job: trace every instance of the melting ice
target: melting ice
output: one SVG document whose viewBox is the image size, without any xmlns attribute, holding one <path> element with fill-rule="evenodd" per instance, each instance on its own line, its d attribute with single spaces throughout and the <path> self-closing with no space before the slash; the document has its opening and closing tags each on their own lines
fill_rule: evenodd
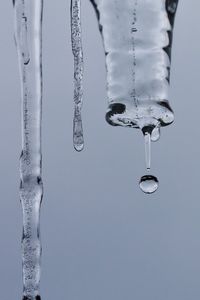
<svg viewBox="0 0 200 300">
<path fill-rule="evenodd" d="M 109 105 L 106 115 L 106 119 L 108 123 L 114 126 L 119 126 L 138 128 L 143 132 L 145 140 L 147 168 L 147 175 L 143 176 L 140 181 L 140 187 L 146 193 L 151 193 L 156 191 L 158 187 L 158 179 L 154 176 L 149 174 L 150 170 L 150 143 L 159 139 L 160 133 L 160 127 L 166 126 L 172 123 L 174 119 L 174 115 L 169 103 L 169 88 L 171 57 L 172 37 L 175 14 L 179 0 L 91 0 L 96 12 L 103 41 L 106 59 L 107 79 L 107 92 Z"/>
<path fill-rule="evenodd" d="M 23 274 L 23 300 L 40 300 L 39 292 L 40 278 L 41 245 L 40 236 L 40 229 L 39 225 L 40 215 L 40 207 L 43 195 L 42 172 L 42 167 L 41 163 L 42 159 L 41 148 L 41 124 L 42 102 L 42 72 L 41 51 L 42 29 L 42 16 L 43 0 L 14 0 L 15 37 L 17 48 L 21 81 L 22 103 L 22 151 L 20 159 L 20 197 L 23 214 L 22 254 Z"/>
</svg>

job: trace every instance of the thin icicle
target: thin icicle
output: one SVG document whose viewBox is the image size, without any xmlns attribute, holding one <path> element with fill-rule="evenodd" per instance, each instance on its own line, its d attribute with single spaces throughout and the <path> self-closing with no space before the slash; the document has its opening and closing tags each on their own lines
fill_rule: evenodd
<svg viewBox="0 0 200 300">
<path fill-rule="evenodd" d="M 82 45 L 81 22 L 81 4 L 80 0 L 71 0 L 71 30 L 72 50 L 74 57 L 74 104 L 75 106 L 74 110 L 73 131 L 73 142 L 75 150 L 79 151 L 83 150 L 84 146 L 83 130 L 81 113 L 83 98 L 83 54 Z"/>
<path fill-rule="evenodd" d="M 20 197 L 23 213 L 22 255 L 23 271 L 23 300 L 39 300 L 40 269 L 41 251 L 41 246 L 39 226 L 40 213 L 40 209 L 43 193 L 41 160 L 42 162 L 41 147 L 41 125 L 42 103 L 42 64 L 41 60 L 42 26 L 42 22 L 43 0 L 14 0 L 15 27 L 15 37 L 17 48 L 21 81 L 22 103 L 22 153 L 20 159 Z"/>
<path fill-rule="evenodd" d="M 150 171 L 151 167 L 151 136 L 149 132 L 145 132 L 144 138 L 145 142 L 145 157 L 146 167 L 147 171 Z"/>
</svg>

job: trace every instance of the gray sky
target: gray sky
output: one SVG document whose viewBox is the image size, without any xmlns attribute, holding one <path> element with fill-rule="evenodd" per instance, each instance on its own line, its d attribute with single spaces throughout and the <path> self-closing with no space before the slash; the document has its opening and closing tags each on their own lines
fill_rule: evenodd
<svg viewBox="0 0 200 300">
<path fill-rule="evenodd" d="M 72 144 L 73 82 L 73 65 L 70 40 L 69 15 L 70 1 L 45 1 L 44 6 L 43 51 L 44 94 L 43 105 L 43 176 L 45 192 L 42 207 L 41 227 L 43 248 L 41 291 L 42 300 L 64 299 L 77 300 L 147 300 L 200 300 L 199 276 L 200 272 L 200 220 L 199 216 L 200 206 L 198 189 L 200 163 L 199 159 L 200 147 L 199 113 L 200 109 L 200 90 L 199 77 L 200 61 L 199 16 L 200 4 L 198 0 L 180 1 L 175 27 L 171 77 L 171 105 L 175 112 L 175 123 L 162 131 L 162 138 L 152 146 L 152 172 L 160 178 L 160 187 L 157 193 L 150 196 L 144 195 L 138 188 L 138 179 L 144 172 L 144 153 L 142 136 L 138 130 L 111 127 L 105 122 L 104 117 L 107 106 L 104 55 L 95 15 L 89 1 L 82 1 L 83 13 L 83 29 L 85 61 L 85 87 L 83 115 L 85 139 L 85 149 L 83 153 L 74 152 Z M 1 240 L 0 273 L 1 300 L 21 299 L 22 290 L 20 246 L 22 219 L 18 193 L 19 180 L 18 161 L 21 146 L 20 123 L 20 91 L 17 58 L 13 38 L 13 14 L 11 1 L 0 1 L 0 8 L 0 79 L 1 106 L 0 115 L 1 156 L 0 163 L 1 193 L 0 212 L 0 232 Z"/>
</svg>

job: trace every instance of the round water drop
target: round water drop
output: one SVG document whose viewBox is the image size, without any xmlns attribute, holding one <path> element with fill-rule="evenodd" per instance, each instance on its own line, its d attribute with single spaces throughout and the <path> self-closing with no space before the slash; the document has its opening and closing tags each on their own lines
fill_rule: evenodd
<svg viewBox="0 0 200 300">
<path fill-rule="evenodd" d="M 151 194 L 155 192 L 158 189 L 159 183 L 158 179 L 155 176 L 151 175 L 145 175 L 141 177 L 139 185 L 141 190 L 145 193 L 147 194 Z"/>
</svg>

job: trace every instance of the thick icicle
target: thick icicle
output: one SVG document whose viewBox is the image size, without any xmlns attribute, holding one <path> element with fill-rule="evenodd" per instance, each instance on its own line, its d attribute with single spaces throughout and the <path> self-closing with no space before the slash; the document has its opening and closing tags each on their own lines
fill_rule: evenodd
<svg viewBox="0 0 200 300">
<path fill-rule="evenodd" d="M 106 119 L 109 124 L 115 126 L 121 126 L 141 129 L 145 135 L 146 145 L 146 158 L 148 173 L 150 168 L 150 141 L 158 141 L 160 134 L 160 128 L 171 124 L 174 120 L 174 114 L 171 108 L 169 98 L 171 59 L 172 42 L 174 23 L 177 8 L 179 0 L 90 0 L 94 7 L 98 19 L 99 29 L 102 35 L 106 61 L 107 81 L 108 109 L 106 115 Z M 158 187 L 158 178 L 149 174 L 142 177 L 140 183 L 141 189 L 146 193 L 153 193 Z"/>
<path fill-rule="evenodd" d="M 23 213 L 22 255 L 23 271 L 23 300 L 39 300 L 40 267 L 41 253 L 41 247 L 39 225 L 40 213 L 40 209 L 43 193 L 43 188 L 41 174 L 41 163 L 42 159 L 41 152 L 41 127 L 42 93 L 42 68 L 41 57 L 42 29 L 42 22 L 43 0 L 14 0 L 15 28 L 15 37 L 17 48 L 21 81 L 22 101 L 22 153 L 20 159 L 20 197 Z"/>
<path fill-rule="evenodd" d="M 83 97 L 83 52 L 82 48 L 81 25 L 81 4 L 80 0 L 71 0 L 71 30 L 72 50 L 74 57 L 74 103 L 75 107 L 74 109 L 73 132 L 73 142 L 75 150 L 79 151 L 83 150 L 84 146 L 83 130 L 81 113 Z"/>
</svg>

